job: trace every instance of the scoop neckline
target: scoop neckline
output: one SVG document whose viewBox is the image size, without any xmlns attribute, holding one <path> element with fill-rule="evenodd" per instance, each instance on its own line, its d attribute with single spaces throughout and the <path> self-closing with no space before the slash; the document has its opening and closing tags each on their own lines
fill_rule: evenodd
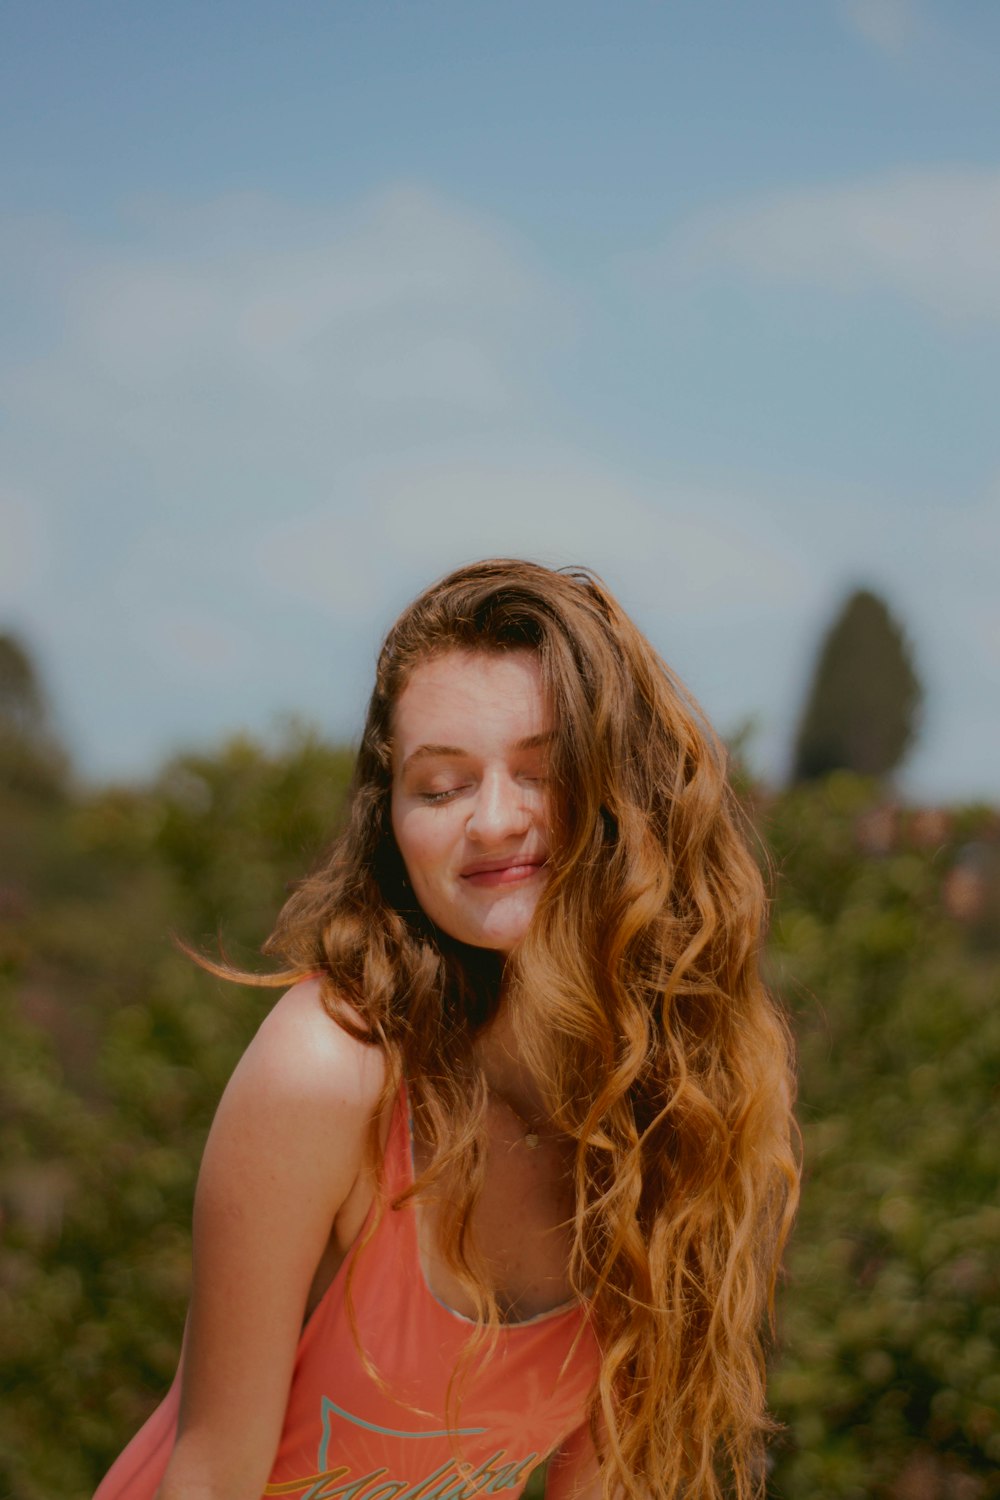
<svg viewBox="0 0 1000 1500">
<path fill-rule="evenodd" d="M 419 1202 L 414 1198 L 407 1204 L 411 1211 L 412 1247 L 423 1288 L 433 1303 L 450 1317 L 471 1328 L 485 1328 L 487 1324 L 452 1307 L 436 1292 L 429 1280 L 420 1250 Z M 566 1317 L 574 1313 L 583 1314 L 583 1304 L 579 1298 L 571 1297 L 567 1301 L 523 1319 L 504 1319 L 498 1325 L 501 1332 L 531 1329 L 540 1323 Z M 406 1164 L 407 1188 L 412 1187 L 417 1175 L 414 1154 L 414 1135 L 412 1110 L 406 1078 L 401 1081 L 401 1115 L 406 1134 L 404 1159 Z"/>
</svg>

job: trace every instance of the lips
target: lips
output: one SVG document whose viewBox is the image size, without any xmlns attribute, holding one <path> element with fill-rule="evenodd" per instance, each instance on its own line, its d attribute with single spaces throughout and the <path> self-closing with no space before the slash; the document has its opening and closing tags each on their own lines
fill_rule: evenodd
<svg viewBox="0 0 1000 1500">
<path fill-rule="evenodd" d="M 515 855 L 486 857 L 469 863 L 460 871 L 461 878 L 470 883 L 480 885 L 492 885 L 511 884 L 528 879 L 535 875 L 545 864 L 545 856 L 520 854 Z"/>
</svg>

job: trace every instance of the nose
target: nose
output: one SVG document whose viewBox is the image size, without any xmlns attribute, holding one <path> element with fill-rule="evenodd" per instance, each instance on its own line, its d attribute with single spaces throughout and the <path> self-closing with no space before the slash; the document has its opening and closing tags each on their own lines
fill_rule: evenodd
<svg viewBox="0 0 1000 1500">
<path fill-rule="evenodd" d="M 506 840 L 525 835 L 530 826 L 531 816 L 526 789 L 516 779 L 501 771 L 485 773 L 477 792 L 466 826 L 468 836 L 484 844 L 500 844 Z"/>
</svg>

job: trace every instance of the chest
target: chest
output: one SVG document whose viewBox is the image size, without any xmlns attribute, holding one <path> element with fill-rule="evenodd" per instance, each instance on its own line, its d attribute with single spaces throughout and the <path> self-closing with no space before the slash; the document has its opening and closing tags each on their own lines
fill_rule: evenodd
<svg viewBox="0 0 1000 1500">
<path fill-rule="evenodd" d="M 529 1137 L 523 1123 L 500 1105 L 489 1113 L 486 1173 L 482 1192 L 470 1215 L 470 1227 L 501 1310 L 511 1321 L 524 1321 L 565 1305 L 571 1297 L 568 1269 L 572 1240 L 571 1143 L 551 1136 Z M 440 1301 L 467 1317 L 475 1316 L 475 1304 L 440 1250 L 443 1209 L 451 1190 L 444 1180 L 415 1204 L 420 1263 L 426 1284 Z M 414 1167 L 419 1174 L 427 1162 L 420 1141 L 413 1142 Z"/>
</svg>

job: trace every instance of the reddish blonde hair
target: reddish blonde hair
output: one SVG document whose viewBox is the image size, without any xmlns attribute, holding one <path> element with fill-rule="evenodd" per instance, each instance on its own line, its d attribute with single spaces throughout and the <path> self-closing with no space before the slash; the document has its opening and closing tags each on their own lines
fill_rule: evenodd
<svg viewBox="0 0 1000 1500">
<path fill-rule="evenodd" d="M 418 1188 L 449 1174 L 441 1252 L 468 1287 L 488 1327 L 499 1323 L 498 1309 L 466 1227 L 483 1179 L 485 1090 L 471 1044 L 504 993 L 526 1061 L 544 1089 L 553 1123 L 575 1141 L 575 1232 L 570 1271 L 573 1288 L 588 1304 L 603 1358 L 590 1416 L 610 1496 L 718 1496 L 730 1485 L 740 1500 L 763 1492 L 763 1438 L 773 1428 L 765 1407 L 762 1335 L 797 1194 L 791 1051 L 785 1021 L 758 973 L 766 900 L 740 809 L 726 779 L 726 754 L 695 703 L 598 579 L 584 569 L 552 570 L 526 561 L 492 560 L 461 568 L 424 592 L 391 628 L 380 655 L 343 830 L 326 860 L 290 897 L 264 950 L 286 961 L 275 983 L 319 971 L 330 1013 L 348 1030 L 384 1047 L 390 1062 L 386 1098 L 403 1070 L 432 1158 Z M 447 941 L 414 904 L 390 827 L 393 709 L 415 665 L 449 649 L 536 651 L 553 712 L 551 873 L 528 934 L 506 963 Z"/>
</svg>

